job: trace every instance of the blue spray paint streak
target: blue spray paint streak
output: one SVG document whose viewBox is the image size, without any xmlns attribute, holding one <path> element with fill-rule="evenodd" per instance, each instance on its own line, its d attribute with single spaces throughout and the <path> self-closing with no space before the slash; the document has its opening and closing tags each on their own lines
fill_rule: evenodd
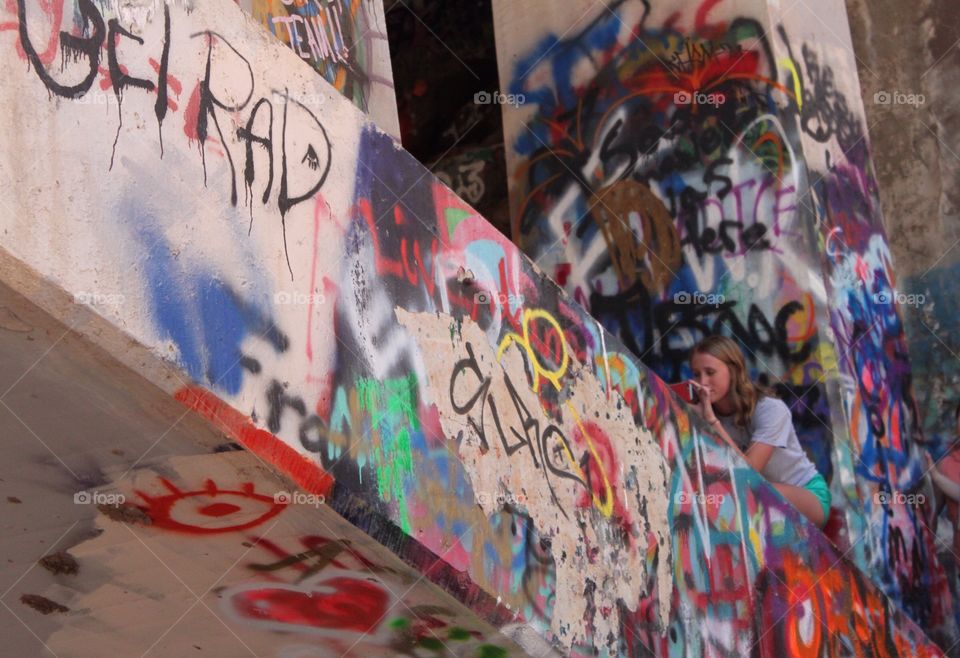
<svg viewBox="0 0 960 658">
<path fill-rule="evenodd" d="M 553 104 L 553 93 L 548 89 L 532 91 L 523 89 L 528 75 L 542 62 L 550 61 L 561 104 L 568 106 L 576 103 L 576 95 L 572 85 L 572 71 L 582 58 L 591 58 L 592 51 L 604 51 L 613 46 L 623 25 L 619 16 L 608 10 L 603 17 L 592 25 L 585 33 L 576 38 L 564 42 L 554 34 L 546 36 L 531 50 L 530 54 L 518 61 L 510 88 L 511 94 L 524 94 L 541 104 L 541 109 L 548 109 L 543 103 Z"/>
<path fill-rule="evenodd" d="M 169 245 L 160 231 L 152 226 L 157 223 L 152 214 L 136 218 L 137 235 L 147 256 L 144 260 L 144 272 L 150 299 L 151 315 L 161 337 L 174 342 L 179 350 L 178 362 L 188 373 L 193 380 L 230 394 L 239 393 L 243 376 L 240 345 L 249 334 L 258 335 L 271 344 L 277 352 L 284 352 L 289 344 L 287 337 L 273 324 L 268 315 L 244 300 L 213 273 L 201 267 L 190 267 L 180 258 L 174 258 Z"/>
</svg>

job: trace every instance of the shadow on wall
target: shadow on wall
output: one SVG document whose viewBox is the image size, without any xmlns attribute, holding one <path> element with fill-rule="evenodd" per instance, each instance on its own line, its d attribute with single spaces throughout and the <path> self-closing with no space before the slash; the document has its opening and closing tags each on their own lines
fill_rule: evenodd
<svg viewBox="0 0 960 658">
<path fill-rule="evenodd" d="M 457 0 L 455 13 L 443 3 L 420 0 L 384 0 L 403 146 L 443 182 L 502 232 L 509 235 L 509 212 L 507 196 L 501 109 L 491 100 L 498 87 L 491 0 Z"/>
<path fill-rule="evenodd" d="M 904 294 L 908 299 L 923 300 L 905 314 L 905 328 L 910 339 L 911 362 L 918 382 L 923 382 L 917 389 L 917 397 L 924 423 L 923 430 L 930 454 L 947 473 L 952 473 L 949 459 L 944 459 L 956 438 L 955 411 L 960 400 L 960 318 L 958 314 L 957 283 L 960 279 L 960 262 L 938 268 L 904 281 Z M 958 543 L 955 537 L 951 542 L 951 531 L 960 533 L 960 525 L 951 522 L 949 505 L 945 505 L 937 519 L 938 535 L 942 537 L 939 547 L 955 600 L 960 592 L 960 558 L 955 552 Z"/>
<path fill-rule="evenodd" d="M 911 362 L 918 382 L 923 382 L 917 388 L 916 393 L 924 422 L 923 428 L 925 436 L 934 444 L 946 444 L 955 437 L 954 411 L 960 399 L 960 317 L 958 313 L 960 297 L 957 293 L 957 283 L 960 279 L 960 262 L 952 265 L 936 268 L 922 275 L 904 279 L 903 294 L 908 299 L 923 300 L 905 314 L 905 327 L 910 338 Z"/>
</svg>

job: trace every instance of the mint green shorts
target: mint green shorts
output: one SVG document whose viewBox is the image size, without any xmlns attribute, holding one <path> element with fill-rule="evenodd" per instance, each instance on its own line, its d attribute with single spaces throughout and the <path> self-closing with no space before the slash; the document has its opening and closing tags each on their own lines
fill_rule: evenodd
<svg viewBox="0 0 960 658">
<path fill-rule="evenodd" d="M 803 488 L 814 494 L 821 504 L 824 512 L 824 516 L 825 522 L 829 517 L 832 497 L 827 484 L 821 474 L 817 473 Z"/>
</svg>

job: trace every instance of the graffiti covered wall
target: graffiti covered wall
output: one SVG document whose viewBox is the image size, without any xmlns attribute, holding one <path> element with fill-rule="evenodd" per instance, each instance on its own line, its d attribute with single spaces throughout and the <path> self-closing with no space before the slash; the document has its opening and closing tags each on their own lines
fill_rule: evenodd
<svg viewBox="0 0 960 658">
<path fill-rule="evenodd" d="M 810 198 L 818 211 L 819 248 L 829 303 L 830 329 L 839 349 L 837 364 L 843 410 L 849 432 L 863 508 L 876 522 L 867 525 L 864 538 L 870 570 L 877 581 L 915 617 L 932 626 L 942 611 L 957 614 L 948 601 L 946 581 L 936 562 L 931 520 L 933 512 L 931 491 L 927 487 L 923 457 L 921 421 L 909 359 L 903 317 L 916 307 L 914 298 L 899 291 L 885 231 L 863 104 L 859 95 L 855 64 L 845 19 L 839 37 L 823 38 L 816 17 L 829 9 L 830 3 L 821 0 L 789 15 L 788 27 L 804 45 L 800 52 L 816 109 L 801 112 L 801 140 L 811 178 Z"/>
<path fill-rule="evenodd" d="M 646 648 L 662 655 L 783 655 L 785 647 L 815 654 L 846 649 L 883 655 L 941 655 L 920 629 L 740 459 L 705 432 L 666 386 L 517 249 L 328 85 L 293 63 L 298 56 L 248 21 L 228 0 L 123 20 L 87 0 L 36 6 L 23 1 L 3 6 L 0 52 L 10 74 L 0 94 L 8 118 L 0 129 L 0 172 L 11 185 L 0 194 L 0 244 L 6 254 L 114 325 L 89 337 L 121 355 L 131 339 L 150 349 L 150 359 L 177 366 L 179 375 L 156 383 L 324 500 L 334 510 L 408 560 L 414 549 L 434 557 L 417 564 L 425 575 L 503 631 L 503 616 L 570 655 L 638 655 Z M 140 497 L 160 513 L 169 498 L 211 490 L 172 481 Z M 233 612 L 269 609 L 283 591 L 258 600 L 244 588 Z M 56 315 L 70 312 L 52 296 L 36 293 L 34 300 Z M 470 590 L 477 587 L 499 603 L 488 608 Z M 286 581 L 273 590 L 301 591 L 304 583 Z M 130 364 L 148 372 L 153 361 Z"/>
<path fill-rule="evenodd" d="M 881 219 L 849 41 L 827 31 L 810 10 L 795 8 L 781 17 L 757 2 L 754 13 L 722 0 L 665 4 L 634 0 L 615 1 L 609 11 L 586 2 L 545 2 L 531 4 L 495 3 L 502 87 L 520 103 L 503 106 L 514 238 L 538 264 L 660 376 L 671 382 L 689 376 L 689 349 L 703 336 L 719 332 L 739 340 L 754 377 L 771 384 L 791 407 L 801 442 L 832 486 L 835 513 L 827 532 L 896 600 L 928 628 L 953 633 L 952 607 L 924 506 L 922 460 L 913 437 L 916 409 L 890 259 Z M 843 15 L 842 3 L 817 2 L 818 15 Z M 533 14 L 550 20 L 525 20 Z"/>
<path fill-rule="evenodd" d="M 955 286 L 960 250 L 956 249 L 960 226 L 960 137 L 957 129 L 960 124 L 960 52 L 953 47 L 960 38 L 960 24 L 952 18 L 953 7 L 943 0 L 923 0 L 909 4 L 846 0 L 865 111 L 870 130 L 886 228 L 901 285 L 900 291 L 915 301 L 903 314 L 915 381 L 925 382 L 915 391 L 923 417 L 925 437 L 945 446 L 954 437 L 954 412 L 960 397 L 960 374 L 955 354 L 960 354 L 960 325 L 954 312 L 960 293 Z M 896 35 L 902 39 L 901 48 L 912 55 L 906 58 L 894 50 L 872 46 Z M 904 35 L 901 26 L 917 24 L 923 27 Z"/>
<path fill-rule="evenodd" d="M 285 43 L 326 80 L 359 108 L 369 114 L 379 128 L 399 139 L 399 121 L 382 0 L 239 0 L 239 4 L 276 37 Z"/>
<path fill-rule="evenodd" d="M 828 480 L 833 470 L 832 431 L 823 366 L 830 367 L 831 346 L 818 335 L 817 321 L 826 299 L 807 281 L 816 261 L 808 203 L 803 203 L 805 175 L 794 126 L 769 104 L 791 92 L 782 82 L 762 16 L 723 21 L 723 5 L 697 13 L 693 4 L 682 12 L 638 2 L 618 2 L 615 13 L 590 11 L 588 3 L 572 4 L 555 19 L 563 28 L 545 29 L 514 14 L 534 10 L 504 3 L 498 6 L 497 22 L 509 37 L 500 40 L 501 78 L 512 94 L 525 100 L 517 106 L 504 105 L 515 240 L 550 274 L 662 377 L 676 382 L 686 374 L 688 349 L 704 334 L 722 331 L 740 340 L 755 371 L 778 375 L 783 394 L 793 393 L 802 439 Z"/>
</svg>

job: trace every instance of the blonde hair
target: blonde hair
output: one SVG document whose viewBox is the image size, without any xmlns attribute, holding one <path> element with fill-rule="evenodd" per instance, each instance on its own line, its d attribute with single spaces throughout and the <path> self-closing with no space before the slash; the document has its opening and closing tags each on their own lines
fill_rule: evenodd
<svg viewBox="0 0 960 658">
<path fill-rule="evenodd" d="M 695 354 L 707 354 L 721 361 L 728 367 L 730 375 L 730 388 L 728 394 L 733 404 L 734 410 L 734 422 L 736 426 L 746 429 L 758 402 L 761 397 L 776 397 L 772 390 L 752 382 L 748 377 L 746 364 L 741 350 L 733 340 L 724 336 L 708 336 L 693 347 L 690 357 L 691 361 Z"/>
</svg>

